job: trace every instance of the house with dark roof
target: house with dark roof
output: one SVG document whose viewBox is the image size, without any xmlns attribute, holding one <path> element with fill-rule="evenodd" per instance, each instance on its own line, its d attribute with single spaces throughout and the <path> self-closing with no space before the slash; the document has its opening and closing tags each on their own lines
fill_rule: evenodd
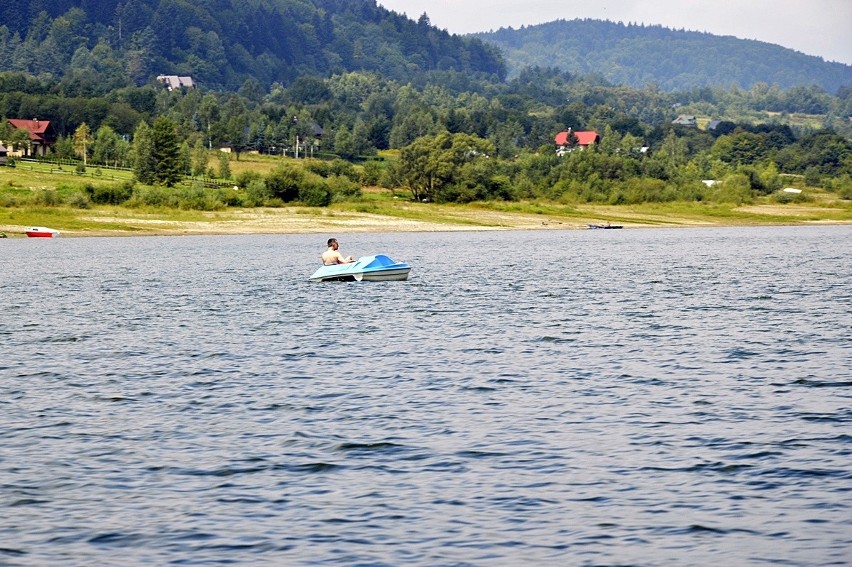
<svg viewBox="0 0 852 567">
<path fill-rule="evenodd" d="M 29 147 L 22 152 L 22 155 L 44 156 L 49 148 L 55 144 L 56 140 L 56 136 L 49 120 L 41 120 L 35 118 L 30 120 L 26 119 L 8 119 L 8 123 L 16 130 L 24 130 L 28 132 L 30 142 Z"/>
<path fill-rule="evenodd" d="M 600 142 L 600 135 L 594 131 L 573 131 L 569 128 L 567 131 L 559 132 L 555 138 L 555 142 L 557 154 L 561 156 L 577 148 L 584 149 Z"/>
<path fill-rule="evenodd" d="M 696 116 L 690 115 L 680 114 L 676 119 L 672 121 L 672 124 L 685 126 L 690 127 L 697 128 L 697 120 Z"/>
<path fill-rule="evenodd" d="M 5 165 L 7 164 L 8 156 L 8 151 L 6 147 L 1 144 L 0 145 L 0 165 Z"/>
<path fill-rule="evenodd" d="M 162 75 L 156 77 L 158 82 L 164 84 L 169 91 L 183 89 L 195 88 L 195 84 L 190 76 Z"/>
</svg>

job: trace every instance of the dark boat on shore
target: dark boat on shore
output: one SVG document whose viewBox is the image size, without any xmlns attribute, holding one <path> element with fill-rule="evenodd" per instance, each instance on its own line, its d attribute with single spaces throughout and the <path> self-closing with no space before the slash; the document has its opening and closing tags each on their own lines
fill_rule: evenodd
<svg viewBox="0 0 852 567">
<path fill-rule="evenodd" d="M 613 225 L 609 223 L 604 224 L 588 224 L 588 229 L 621 229 L 624 227 L 621 225 Z"/>
</svg>

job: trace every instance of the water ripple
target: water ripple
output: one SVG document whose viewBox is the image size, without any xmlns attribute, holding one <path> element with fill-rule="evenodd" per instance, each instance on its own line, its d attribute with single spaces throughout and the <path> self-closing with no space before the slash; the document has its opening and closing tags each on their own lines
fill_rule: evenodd
<svg viewBox="0 0 852 567">
<path fill-rule="evenodd" d="M 709 565 L 848 565 L 852 396 L 849 340 L 852 267 L 840 250 L 852 250 L 850 227 L 776 228 L 758 229 L 596 231 L 371 235 L 346 235 L 347 250 L 385 250 L 416 266 L 406 283 L 316 285 L 306 281 L 323 239 L 304 236 L 66 239 L 38 247 L 20 238 L 2 242 L 0 277 L 5 302 L 0 329 L 0 565 L 216 564 L 301 565 Z M 566 253 L 565 263 L 541 257 L 556 242 Z M 482 249 L 502 251 L 484 259 Z"/>
</svg>

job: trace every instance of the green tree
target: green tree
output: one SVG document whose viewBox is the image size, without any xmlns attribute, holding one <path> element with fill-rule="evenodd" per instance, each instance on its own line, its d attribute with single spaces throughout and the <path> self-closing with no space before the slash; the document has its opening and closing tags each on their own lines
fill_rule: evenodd
<svg viewBox="0 0 852 567">
<path fill-rule="evenodd" d="M 180 150 L 176 130 L 176 124 L 169 118 L 160 115 L 154 122 L 152 133 L 155 170 L 155 182 L 170 187 L 179 182 L 182 177 L 180 162 Z"/>
<path fill-rule="evenodd" d="M 91 131 L 86 123 L 84 121 L 75 131 L 73 136 L 75 149 L 81 156 L 83 160 L 83 166 L 86 167 L 87 163 L 88 148 L 93 142 Z"/>
<path fill-rule="evenodd" d="M 712 146 L 712 154 L 725 162 L 738 165 L 745 164 L 754 164 L 766 157 L 768 151 L 765 135 L 744 131 L 739 131 L 732 134 L 719 137 Z"/>
<path fill-rule="evenodd" d="M 219 162 L 219 177 L 225 179 L 231 179 L 230 159 L 230 155 L 226 152 L 219 152 L 218 160 Z"/>
<path fill-rule="evenodd" d="M 346 126 L 341 126 L 335 134 L 334 143 L 334 151 L 339 155 L 345 159 L 351 159 L 355 157 L 356 152 L 352 134 Z"/>
<path fill-rule="evenodd" d="M 523 136 L 524 132 L 522 125 L 516 121 L 513 120 L 499 124 L 488 138 L 495 146 L 497 155 L 504 158 L 509 158 L 515 155 L 518 151 L 519 147 L 518 145 Z"/>
<path fill-rule="evenodd" d="M 363 166 L 360 178 L 360 182 L 365 186 L 373 186 L 378 185 L 382 175 L 382 166 L 376 161 L 367 161 Z"/>
<path fill-rule="evenodd" d="M 207 149 L 204 145 L 203 141 L 199 138 L 194 145 L 192 152 L 192 174 L 196 176 L 203 176 L 207 170 L 209 159 L 209 154 Z"/>
<path fill-rule="evenodd" d="M 141 183 L 150 185 L 155 183 L 156 179 L 156 162 L 154 152 L 154 139 L 152 129 L 145 121 L 139 123 L 135 130 L 131 147 L 131 156 L 133 173 L 137 181 Z"/>
<path fill-rule="evenodd" d="M 179 162 L 181 174 L 187 176 L 192 174 L 192 152 L 188 143 L 185 139 L 180 145 L 179 150 Z"/>
<path fill-rule="evenodd" d="M 53 146 L 53 152 L 56 157 L 60 159 L 72 159 L 75 155 L 73 140 L 71 137 L 61 136 Z"/>
<path fill-rule="evenodd" d="M 9 136 L 9 142 L 13 149 L 17 151 L 24 151 L 24 153 L 28 155 L 31 150 L 31 142 L 29 130 L 21 128 L 22 129 L 13 129 Z"/>
<path fill-rule="evenodd" d="M 92 157 L 94 162 L 100 164 L 117 166 L 122 156 L 122 150 L 121 146 L 124 141 L 121 138 L 110 126 L 102 125 L 97 132 L 93 144 Z"/>
<path fill-rule="evenodd" d="M 489 159 L 488 156 L 494 153 L 494 146 L 486 140 L 469 134 L 451 134 L 445 131 L 435 136 L 427 136 L 419 138 L 401 150 L 399 164 L 401 173 L 415 200 L 438 201 L 445 199 L 442 193 L 453 184 L 461 181 L 461 173 L 463 165 L 478 159 Z"/>
<path fill-rule="evenodd" d="M 394 120 L 394 124 L 390 133 L 390 147 L 401 148 L 413 142 L 418 138 L 436 133 L 438 129 L 435 119 L 430 111 L 421 107 L 417 107 L 403 116 L 397 115 Z"/>
<path fill-rule="evenodd" d="M 298 200 L 300 188 L 304 181 L 305 173 L 303 169 L 295 167 L 289 164 L 281 164 L 266 177 L 266 185 L 269 194 L 286 202 Z"/>
<path fill-rule="evenodd" d="M 360 118 L 356 119 L 356 120 L 351 133 L 353 148 L 356 156 L 364 156 L 376 154 L 376 149 L 371 140 L 368 125 Z"/>
</svg>

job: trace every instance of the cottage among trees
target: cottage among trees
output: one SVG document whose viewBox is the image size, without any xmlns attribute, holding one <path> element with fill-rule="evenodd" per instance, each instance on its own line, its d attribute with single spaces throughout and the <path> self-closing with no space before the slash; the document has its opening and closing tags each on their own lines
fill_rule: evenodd
<svg viewBox="0 0 852 567">
<path fill-rule="evenodd" d="M 558 155 L 563 155 L 578 148 L 583 149 L 600 142 L 600 135 L 594 131 L 573 131 L 570 127 L 568 130 L 558 133 L 555 138 L 556 150 Z"/>
<path fill-rule="evenodd" d="M 168 91 L 195 88 L 195 85 L 192 78 L 189 76 L 163 75 L 157 76 L 157 81 L 165 85 Z"/>
<path fill-rule="evenodd" d="M 50 121 L 35 118 L 31 120 L 23 119 L 8 119 L 9 131 L 8 139 L 2 141 L 4 145 L 11 146 L 14 153 L 19 156 L 45 156 L 48 150 L 56 141 L 56 136 L 52 127 Z"/>
<path fill-rule="evenodd" d="M 692 115 L 680 114 L 676 119 L 671 122 L 675 125 L 680 125 L 695 128 L 697 128 L 697 120 L 696 116 Z"/>
</svg>

